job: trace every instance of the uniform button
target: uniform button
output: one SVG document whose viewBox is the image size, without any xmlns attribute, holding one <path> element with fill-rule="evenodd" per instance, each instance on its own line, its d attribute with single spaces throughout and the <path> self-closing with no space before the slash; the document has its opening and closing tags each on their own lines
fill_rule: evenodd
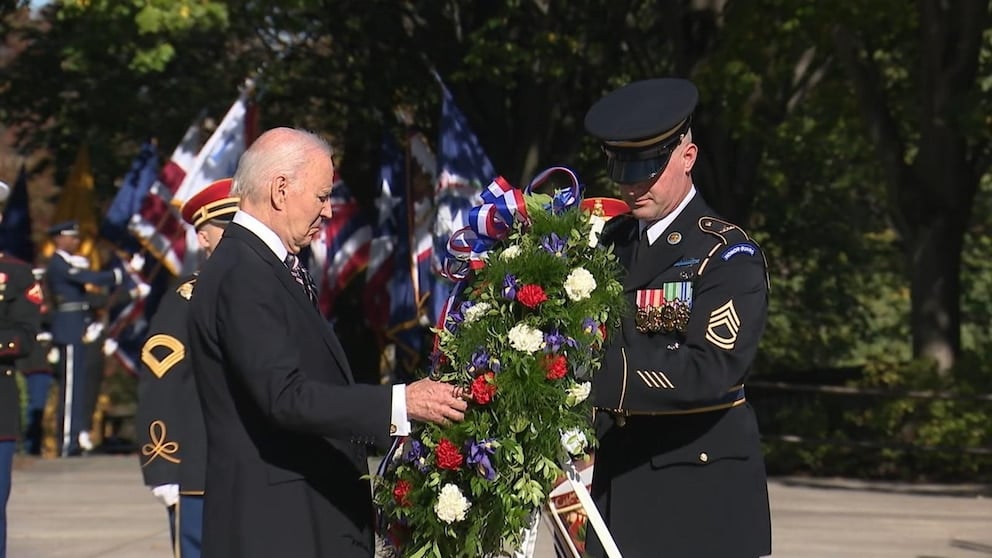
<svg viewBox="0 0 992 558">
<path fill-rule="evenodd" d="M 395 424 L 391 424 L 390 427 L 390 435 L 394 435 L 395 434 L 397 430 L 397 426 Z"/>
<path fill-rule="evenodd" d="M 703 452 L 701 452 L 698 457 L 698 458 L 700 462 L 704 463 L 708 462 L 709 457 L 707 453 Z"/>
<path fill-rule="evenodd" d="M 13 348 L 15 347 L 15 343 L 14 342 L 10 342 L 8 345 L 9 348 Z"/>
<path fill-rule="evenodd" d="M 13 371 L 11 370 L 6 370 L 5 373 L 6 376 L 11 376 L 13 373 Z"/>
</svg>

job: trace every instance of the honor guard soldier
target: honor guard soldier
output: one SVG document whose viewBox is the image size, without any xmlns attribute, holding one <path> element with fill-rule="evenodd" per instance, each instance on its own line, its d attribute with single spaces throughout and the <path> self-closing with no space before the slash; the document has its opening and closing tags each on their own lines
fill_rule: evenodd
<svg viewBox="0 0 992 558">
<path fill-rule="evenodd" d="M 82 403 L 86 392 L 85 358 L 83 340 L 84 333 L 91 320 L 90 306 L 87 300 L 87 285 L 106 286 L 117 286 L 123 282 L 123 272 L 120 268 L 109 271 L 92 271 L 86 258 L 75 254 L 80 245 L 80 233 L 78 223 L 73 220 L 55 225 L 48 230 L 56 249 L 49 261 L 45 275 L 52 301 L 51 335 L 54 346 L 58 348 L 62 395 L 60 413 L 60 452 L 63 457 L 80 455 L 79 437 L 84 420 Z"/>
<path fill-rule="evenodd" d="M 189 301 L 193 295 L 197 278 L 195 274 L 179 282 L 178 287 L 165 295 L 151 324 L 148 337 L 142 349 L 139 376 L 139 395 L 137 425 L 141 465 L 145 483 L 168 508 L 178 557 L 188 558 L 200 556 L 206 460 L 206 432 L 188 350 L 187 315 Z M 198 242 L 208 257 L 221 240 L 224 229 L 237 211 L 239 198 L 229 196 L 232 179 L 224 179 L 213 183 L 187 201 L 181 211 L 184 220 L 196 229 Z M 178 514 L 178 533 L 173 527 Z"/>
<path fill-rule="evenodd" d="M 5 558 L 7 526 L 6 506 L 10 493 L 13 459 L 20 430 L 20 397 L 14 370 L 16 360 L 30 354 L 40 327 L 40 308 L 42 301 L 42 291 L 35 279 L 30 265 L 17 259 L 0 253 L 0 558 Z M 0 181 L 0 202 L 5 201 L 9 194 L 10 188 Z"/>
<path fill-rule="evenodd" d="M 755 416 L 745 397 L 744 383 L 750 371 L 766 321 L 768 301 L 766 264 L 760 247 L 742 228 L 721 218 L 703 200 L 690 175 L 699 150 L 692 140 L 690 122 L 698 97 L 696 86 L 684 79 L 654 79 L 632 83 L 609 94 L 594 104 L 585 117 L 586 131 L 601 140 L 609 178 L 616 183 L 631 212 L 609 220 L 600 242 L 613 247 L 626 272 L 622 285 L 632 308 L 616 330 L 610 331 L 603 368 L 594 376 L 593 394 L 600 446 L 596 454 L 592 493 L 622 556 L 753 558 L 771 553 L 771 532 L 764 461 Z M 603 557 L 605 550 L 593 531 L 589 530 L 587 552 Z"/>
</svg>

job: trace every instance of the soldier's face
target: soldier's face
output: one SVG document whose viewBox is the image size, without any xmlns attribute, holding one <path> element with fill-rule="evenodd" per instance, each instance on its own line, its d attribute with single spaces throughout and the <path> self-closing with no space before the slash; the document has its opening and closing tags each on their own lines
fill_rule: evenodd
<svg viewBox="0 0 992 558">
<path fill-rule="evenodd" d="M 330 158 L 322 156 L 313 158 L 305 171 L 301 172 L 294 185 L 293 200 L 290 209 L 291 213 L 289 221 L 291 241 L 297 252 L 309 244 L 319 232 L 323 221 L 332 217 L 330 195 L 333 183 L 334 170 L 333 163 Z"/>
<path fill-rule="evenodd" d="M 690 173 L 696 157 L 697 149 L 694 143 L 688 142 L 677 148 L 669 160 L 664 170 L 655 178 L 637 183 L 629 184 L 619 184 L 622 199 L 628 204 L 634 217 L 647 221 L 655 221 L 663 218 L 672 212 L 685 197 L 692 185 Z"/>
</svg>

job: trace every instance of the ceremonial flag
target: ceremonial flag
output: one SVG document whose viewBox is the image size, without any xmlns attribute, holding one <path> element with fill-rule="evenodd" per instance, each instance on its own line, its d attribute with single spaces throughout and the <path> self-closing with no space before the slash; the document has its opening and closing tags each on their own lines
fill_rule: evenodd
<svg viewBox="0 0 992 558">
<path fill-rule="evenodd" d="M 88 146 L 82 144 L 78 151 L 66 183 L 60 194 L 52 222 L 56 224 L 71 220 L 77 221 L 79 226 L 81 242 L 78 254 L 89 259 L 91 269 L 101 269 L 99 254 L 95 248 L 98 229 L 94 195 L 94 180 L 91 170 Z M 54 245 L 50 239 L 46 242 L 44 253 L 49 256 L 55 251 Z"/>
<path fill-rule="evenodd" d="M 34 247 L 31 237 L 31 224 L 27 186 L 27 173 L 23 163 L 10 193 L 0 226 L 0 250 L 32 264 L 34 260 Z"/>
<path fill-rule="evenodd" d="M 481 203 L 480 191 L 497 176 L 494 168 L 476 136 L 469 126 L 467 119 L 455 103 L 453 96 L 438 76 L 436 76 L 442 90 L 442 106 L 439 131 L 437 165 L 439 173 L 435 201 L 437 209 L 434 230 L 434 270 L 441 270 L 441 263 L 447 252 L 446 246 L 451 234 L 467 225 L 467 213 L 472 207 Z M 433 316 L 439 316 L 451 286 L 449 281 L 439 278 L 435 284 L 433 299 Z"/>
<path fill-rule="evenodd" d="M 333 316 L 335 301 L 353 279 L 367 269 L 373 228 L 363 214 L 361 208 L 345 183 L 337 178 L 331 193 L 332 217 L 323 224 L 320 232 L 310 245 L 311 260 L 309 266 L 310 272 L 315 275 L 315 283 L 318 288 L 319 306 L 322 314 L 330 320 Z"/>
<path fill-rule="evenodd" d="M 256 110 L 249 108 L 249 97 L 253 89 L 250 83 L 240 94 L 238 98 L 230 108 L 217 128 L 201 149 L 192 164 L 188 169 L 172 201 L 173 205 L 178 208 L 186 201 L 216 180 L 232 177 L 237 167 L 239 159 L 254 138 L 254 122 Z M 186 227 L 186 248 L 183 263 L 184 272 L 189 273 L 198 268 L 200 255 L 193 228 Z"/>
<path fill-rule="evenodd" d="M 172 198 L 193 162 L 199 149 L 201 131 L 198 118 L 188 129 L 159 174 L 158 180 L 153 183 L 142 202 L 140 212 L 133 214 L 128 224 L 128 229 L 146 251 L 163 267 L 173 275 L 177 275 L 181 272 L 186 243 L 185 236 L 185 228 L 177 209 L 171 204 Z"/>
<path fill-rule="evenodd" d="M 412 256 L 415 267 L 413 290 L 418 304 L 418 313 L 426 318 L 428 323 L 433 324 L 438 317 L 433 307 L 432 300 L 435 283 L 439 276 L 435 274 L 432 261 L 434 252 L 433 235 L 435 212 L 433 188 L 437 181 L 436 159 L 423 134 L 418 131 L 411 131 L 408 135 L 408 145 L 407 156 L 411 163 L 406 166 L 411 172 L 408 191 L 412 198 L 411 209 L 411 242 Z"/>
<path fill-rule="evenodd" d="M 364 297 L 369 324 L 378 331 L 386 347 L 392 346 L 395 351 L 394 362 L 384 367 L 383 373 L 389 375 L 389 380 L 395 380 L 404 374 L 408 377 L 419 364 L 422 338 L 424 334 L 418 310 L 419 305 L 414 288 L 417 270 L 411 255 L 411 203 L 405 170 L 406 162 L 404 153 L 391 136 L 387 135 L 383 142 L 380 172 L 380 194 L 376 201 L 378 220 L 371 245 Z"/>
<path fill-rule="evenodd" d="M 120 188 L 111 203 L 103 219 L 100 230 L 100 235 L 131 255 L 141 249 L 137 239 L 128 233 L 128 225 L 132 217 L 139 214 L 144 200 L 157 179 L 158 169 L 158 156 L 154 144 L 149 141 L 143 144 L 138 154 L 133 160 Z"/>
</svg>

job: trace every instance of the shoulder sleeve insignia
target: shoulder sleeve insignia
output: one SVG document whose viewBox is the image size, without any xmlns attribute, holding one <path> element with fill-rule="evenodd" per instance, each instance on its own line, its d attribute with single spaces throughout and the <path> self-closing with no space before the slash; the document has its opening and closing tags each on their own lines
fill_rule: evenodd
<svg viewBox="0 0 992 558">
<path fill-rule="evenodd" d="M 180 296 L 186 300 L 190 300 L 195 286 L 196 277 L 185 282 L 178 287 L 176 291 Z"/>
<path fill-rule="evenodd" d="M 732 299 L 725 304 L 714 310 L 710 314 L 705 335 L 706 340 L 721 349 L 728 350 L 732 350 L 735 346 L 739 331 L 741 321 L 737 313 Z"/>
<path fill-rule="evenodd" d="M 142 348 L 141 355 L 142 361 L 156 377 L 160 379 L 185 357 L 185 347 L 177 338 L 164 334 L 158 334 L 149 338 Z M 164 351 L 157 351 L 157 349 L 164 349 Z"/>
</svg>

